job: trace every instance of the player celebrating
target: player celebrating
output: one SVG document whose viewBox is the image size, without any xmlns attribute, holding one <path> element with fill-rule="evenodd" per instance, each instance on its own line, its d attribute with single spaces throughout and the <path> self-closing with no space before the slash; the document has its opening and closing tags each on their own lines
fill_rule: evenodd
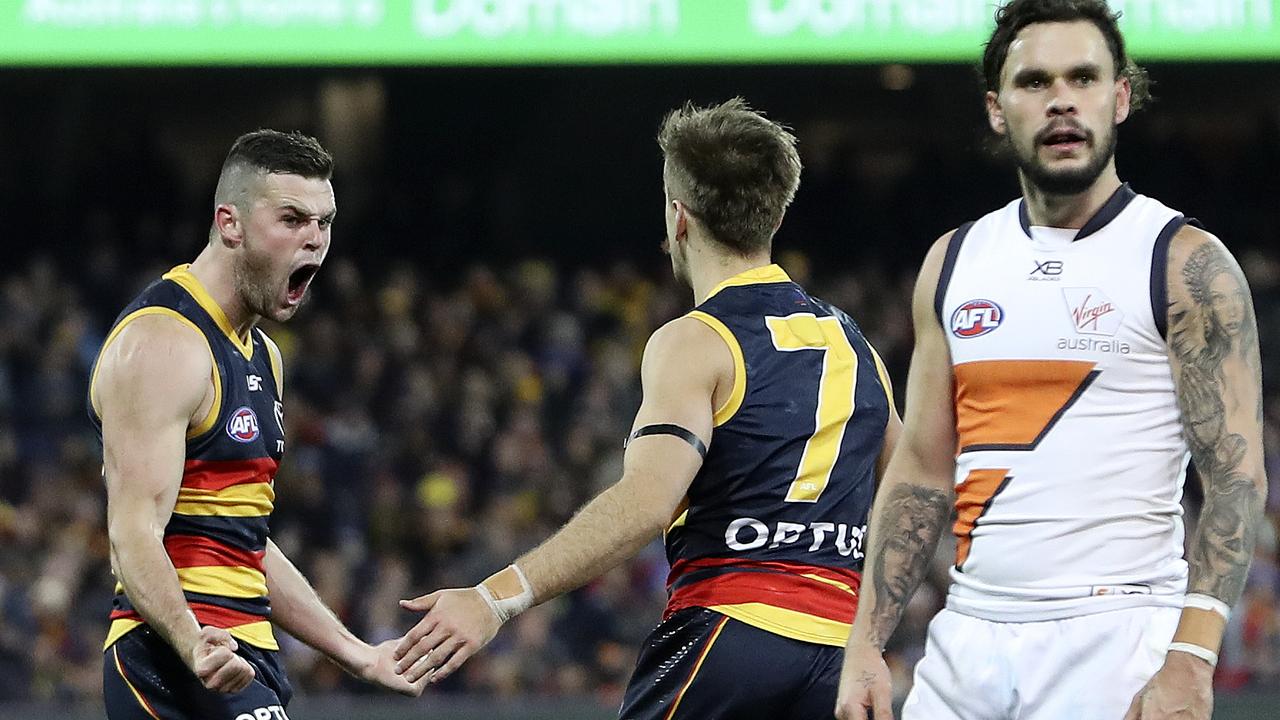
<svg viewBox="0 0 1280 720">
<path fill-rule="evenodd" d="M 238 138 L 220 171 L 209 243 L 192 264 L 176 267 L 141 293 L 120 315 L 99 353 L 90 384 L 90 414 L 103 442 L 112 566 L 118 582 L 104 658 L 104 696 L 110 720 L 242 720 L 246 718 L 284 718 L 291 690 L 278 658 L 272 621 L 356 676 L 408 695 L 420 694 L 422 687 L 394 674 L 391 642 L 373 648 L 358 639 L 325 607 L 299 571 L 267 537 L 274 496 L 273 481 L 284 447 L 280 350 L 255 324 L 263 317 L 282 322 L 293 316 L 327 253 L 335 208 L 329 155 L 312 137 L 261 130 Z"/>
<path fill-rule="evenodd" d="M 629 557 L 664 530 L 671 568 L 666 616 L 645 643 L 620 712 L 623 719 L 829 718 L 834 701 L 841 651 L 855 611 L 866 519 L 881 459 L 885 457 L 899 426 L 882 365 L 856 325 L 843 312 L 811 296 L 770 261 L 771 241 L 799 184 L 800 162 L 791 133 L 735 100 L 707 109 L 686 107 L 667 116 L 658 139 L 665 157 L 666 241 L 675 276 L 692 287 L 698 307 L 654 332 L 645 350 L 641 372 L 643 399 L 626 448 L 623 475 L 545 543 L 473 588 L 438 591 L 403 604 L 425 614 L 396 649 L 406 679 L 445 678 L 495 635 L 502 623 L 529 607 L 578 587 Z M 743 658 L 751 658 L 752 682 L 742 682 Z"/>
</svg>

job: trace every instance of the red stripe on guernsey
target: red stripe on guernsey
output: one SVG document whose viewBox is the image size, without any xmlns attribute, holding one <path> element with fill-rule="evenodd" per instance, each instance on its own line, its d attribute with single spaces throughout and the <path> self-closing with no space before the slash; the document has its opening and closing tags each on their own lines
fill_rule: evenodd
<svg viewBox="0 0 1280 720">
<path fill-rule="evenodd" d="M 244 460 L 214 461 L 207 460 L 189 459 L 185 462 L 182 487 L 210 491 L 218 491 L 236 485 L 271 481 L 278 466 L 277 462 L 269 457 Z"/>
<path fill-rule="evenodd" d="M 198 603 L 192 602 L 188 604 L 199 624 L 222 628 L 228 628 L 235 627 L 265 620 L 267 616 L 244 612 L 205 603 Z M 109 620 L 127 619 L 131 620 L 144 621 L 141 615 L 133 610 L 115 610 L 109 616 Z"/>
<path fill-rule="evenodd" d="M 688 607 L 709 607 L 747 603 L 761 603 L 845 623 L 852 623 L 857 597 L 830 583 L 835 582 L 848 586 L 856 593 L 860 586 L 860 574 L 850 570 L 781 562 L 761 562 L 713 558 L 678 562 L 672 568 L 669 587 L 673 587 L 681 576 L 700 569 L 721 569 L 719 574 L 676 587 L 671 593 L 665 616 Z M 820 577 L 831 582 L 825 582 L 804 575 Z"/>
<path fill-rule="evenodd" d="M 222 628 L 230 628 L 265 620 L 266 616 L 248 613 L 205 603 L 188 603 L 199 624 Z"/>
<path fill-rule="evenodd" d="M 749 571 L 762 571 L 798 575 L 814 575 L 849 585 L 856 591 L 861 581 L 861 574 L 856 571 L 833 567 L 817 566 L 781 561 L 756 561 L 733 558 L 702 558 L 693 560 L 678 560 L 671 568 L 667 584 L 669 589 L 684 575 L 698 570 L 716 568 L 741 569 Z"/>
<path fill-rule="evenodd" d="M 265 550 L 255 552 L 224 544 L 207 537 L 184 535 L 171 535 L 164 538 L 165 549 L 175 568 L 220 566 L 229 567 L 247 567 L 263 573 L 262 562 Z"/>
</svg>

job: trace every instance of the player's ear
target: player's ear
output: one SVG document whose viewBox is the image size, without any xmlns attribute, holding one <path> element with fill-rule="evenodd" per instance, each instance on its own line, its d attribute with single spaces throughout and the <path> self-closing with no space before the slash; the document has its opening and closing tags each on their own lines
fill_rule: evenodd
<svg viewBox="0 0 1280 720">
<path fill-rule="evenodd" d="M 998 93 L 994 91 L 988 91 L 985 96 L 985 101 L 989 125 L 994 132 L 999 135 L 1003 135 L 1007 134 L 1007 126 L 1003 110 L 1000 104 Z"/>
<path fill-rule="evenodd" d="M 1115 101 L 1116 99 L 1114 123 L 1118 125 L 1124 122 L 1130 114 L 1131 110 L 1132 86 L 1129 78 L 1122 75 L 1116 80 L 1115 89 Z"/>
<path fill-rule="evenodd" d="M 686 206 L 679 200 L 671 200 L 674 211 L 674 238 L 678 243 L 687 239 L 689 216 Z"/>
<path fill-rule="evenodd" d="M 223 246 L 234 249 L 243 243 L 243 231 L 238 207 L 232 203 L 221 203 L 215 209 L 214 226 L 219 236 L 219 239 Z"/>
</svg>

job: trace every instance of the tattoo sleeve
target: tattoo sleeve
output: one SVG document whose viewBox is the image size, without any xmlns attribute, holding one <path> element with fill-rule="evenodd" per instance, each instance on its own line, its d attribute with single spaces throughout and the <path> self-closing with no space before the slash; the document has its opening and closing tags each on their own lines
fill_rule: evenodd
<svg viewBox="0 0 1280 720">
<path fill-rule="evenodd" d="M 1262 512 L 1264 487 L 1261 463 L 1261 405 L 1260 366 L 1256 322 L 1247 284 L 1238 266 L 1220 244 L 1207 241 L 1191 251 L 1177 274 L 1170 277 L 1169 344 L 1186 439 L 1206 493 L 1196 535 L 1189 549 L 1190 578 L 1188 591 L 1210 595 L 1232 606 L 1241 596 Z"/>
<path fill-rule="evenodd" d="M 874 604 L 868 630 L 870 643 L 882 649 L 896 627 L 909 600 L 923 579 L 935 552 L 938 541 L 950 517 L 951 501 L 946 493 L 935 488 L 904 484 L 893 487 L 879 506 L 873 521 L 872 578 Z"/>
</svg>

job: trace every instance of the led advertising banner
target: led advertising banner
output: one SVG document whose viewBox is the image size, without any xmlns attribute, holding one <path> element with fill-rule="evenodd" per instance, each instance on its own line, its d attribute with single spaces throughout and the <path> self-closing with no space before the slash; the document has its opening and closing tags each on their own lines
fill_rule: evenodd
<svg viewBox="0 0 1280 720">
<path fill-rule="evenodd" d="M 449 65 L 650 63 L 762 63 L 976 61 L 989 28 L 994 4 L 988 0 L 0 0 L 0 64 L 62 66 L 137 65 Z M 1141 61 L 1164 60 L 1280 59 L 1280 0 L 1112 0 L 1111 7 L 1123 12 L 1122 24 L 1134 56 Z"/>
</svg>

